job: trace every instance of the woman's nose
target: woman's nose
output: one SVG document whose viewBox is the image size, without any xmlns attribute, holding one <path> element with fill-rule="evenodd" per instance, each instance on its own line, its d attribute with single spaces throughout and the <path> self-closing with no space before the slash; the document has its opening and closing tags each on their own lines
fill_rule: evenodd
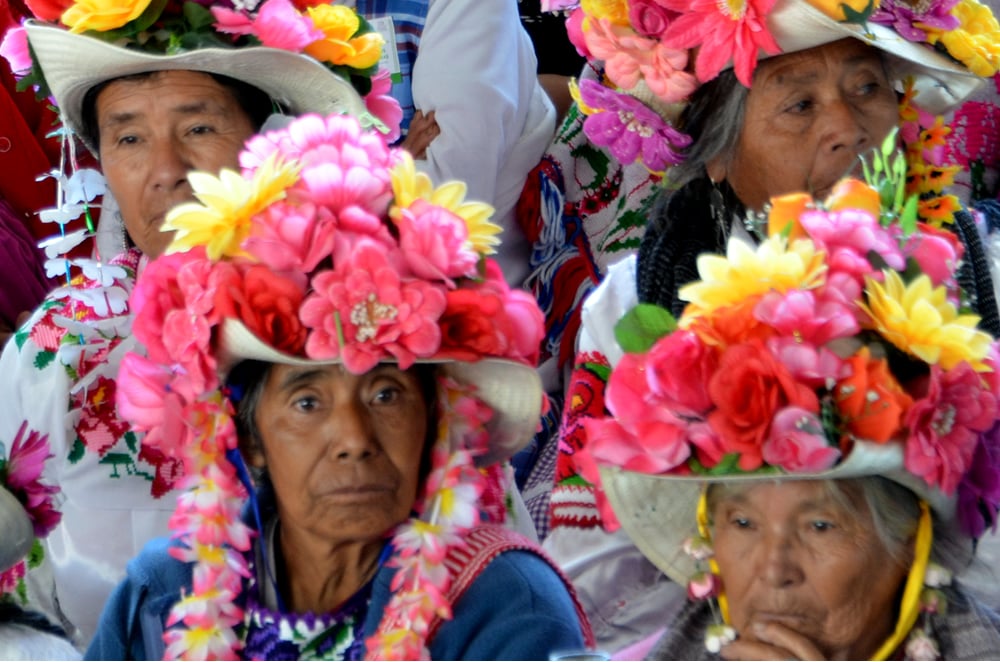
<svg viewBox="0 0 1000 662">
<path fill-rule="evenodd" d="M 870 135 L 866 127 L 868 119 L 863 111 L 844 99 L 837 99 L 827 107 L 823 120 L 823 125 L 826 133 L 824 137 L 825 147 L 831 152 L 852 152 L 852 157 L 866 151 L 871 145 Z"/>
<path fill-rule="evenodd" d="M 343 403 L 332 411 L 325 430 L 327 440 L 329 457 L 337 461 L 358 461 L 377 455 L 379 449 L 370 418 L 365 410 L 360 404 L 350 403 Z"/>
<path fill-rule="evenodd" d="M 786 588 L 798 585 L 803 580 L 804 576 L 801 565 L 797 561 L 797 554 L 794 542 L 788 535 L 778 534 L 767 535 L 759 544 L 761 547 L 762 561 L 758 576 L 769 586 L 773 588 Z"/>
</svg>

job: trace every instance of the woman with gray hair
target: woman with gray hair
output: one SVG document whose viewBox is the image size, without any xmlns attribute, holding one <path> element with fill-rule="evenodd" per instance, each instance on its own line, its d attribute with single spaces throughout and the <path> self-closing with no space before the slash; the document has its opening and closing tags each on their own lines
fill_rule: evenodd
<svg viewBox="0 0 1000 662">
<path fill-rule="evenodd" d="M 994 44 L 1000 28 L 986 7 L 965 1 L 950 20 L 938 48 L 903 37 L 916 37 L 892 16 L 905 14 L 903 3 L 883 2 L 877 13 L 862 16 L 864 2 L 846 9 L 815 0 L 780 0 L 774 3 L 739 3 L 745 12 L 736 21 L 716 5 L 695 7 L 669 1 L 643 4 L 624 21 L 585 4 L 577 38 L 607 64 L 608 85 L 582 82 L 579 102 L 589 114 L 583 127 L 592 142 L 610 149 L 620 161 L 641 160 L 650 170 L 664 172 L 664 183 L 637 254 L 612 265 L 602 283 L 583 303 L 574 370 L 569 378 L 551 501 L 552 529 L 543 544 L 576 582 L 599 641 L 613 651 L 647 637 L 662 625 L 662 613 L 678 605 L 683 593 L 647 562 L 626 536 L 604 532 L 599 493 L 587 477 L 588 420 L 605 414 L 607 375 L 627 351 L 615 338 L 614 323 L 638 303 L 656 304 L 678 316 L 686 304 L 678 291 L 695 278 L 700 255 L 722 252 L 732 237 L 754 246 L 764 237 L 748 216 L 761 213 L 774 196 L 802 190 L 821 200 L 832 193 L 843 176 L 862 173 L 862 165 L 896 129 L 910 163 L 901 165 L 919 189 L 932 167 L 921 159 L 934 151 L 919 127 L 929 122 L 926 111 L 941 113 L 971 94 L 997 66 Z M 925 192 L 914 202 L 924 222 L 942 224 L 938 212 L 955 221 L 946 225 L 961 243 L 962 267 L 957 275 L 971 309 L 981 314 L 983 329 L 1000 333 L 1000 321 L 984 251 L 972 216 L 963 212 L 942 213 L 950 199 L 939 188 Z M 983 46 L 990 73 L 972 72 L 979 60 L 960 61 L 939 46 L 971 34 Z M 627 44 L 640 43 L 667 67 L 650 68 Z M 957 16 L 966 10 L 984 19 L 975 25 Z M 713 32 L 713 25 L 733 27 L 734 31 Z"/>
</svg>

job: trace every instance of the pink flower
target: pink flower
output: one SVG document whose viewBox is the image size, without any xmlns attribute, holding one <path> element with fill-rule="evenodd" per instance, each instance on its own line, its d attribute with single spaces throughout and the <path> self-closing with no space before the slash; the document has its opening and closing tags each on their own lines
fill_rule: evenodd
<svg viewBox="0 0 1000 662">
<path fill-rule="evenodd" d="M 855 209 L 844 209 L 836 211 L 806 211 L 800 217 L 800 222 L 818 248 L 827 252 L 830 272 L 842 272 L 849 273 L 862 283 L 864 276 L 878 270 L 869 262 L 868 255 L 874 251 L 891 268 L 898 271 L 905 269 L 905 259 L 897 241 L 888 229 L 881 226 L 878 219 L 866 211 Z"/>
<path fill-rule="evenodd" d="M 718 361 L 714 350 L 701 341 L 695 333 L 687 330 L 679 330 L 657 341 L 646 356 L 644 368 L 651 398 L 674 411 L 681 416 L 703 417 L 712 406 L 707 384 L 717 368 Z"/>
<path fill-rule="evenodd" d="M 25 575 L 26 569 L 26 563 L 20 560 L 8 569 L 0 573 L 0 596 L 11 593 L 17 590 L 19 584 Z"/>
<path fill-rule="evenodd" d="M 470 277 L 475 274 L 478 256 L 468 243 L 468 231 L 465 221 L 446 208 L 419 200 L 406 209 L 401 209 L 394 219 L 399 235 L 399 244 L 404 260 L 414 275 L 420 278 L 443 281 L 454 288 L 453 278 Z"/>
<path fill-rule="evenodd" d="M 905 423 L 910 432 L 905 448 L 905 468 L 926 481 L 928 485 L 939 487 L 947 495 L 953 494 L 969 467 L 978 439 L 978 434 L 991 428 L 997 415 L 997 400 L 993 393 L 983 388 L 981 376 L 964 362 L 946 372 L 932 364 L 925 397 L 915 401 L 905 415 Z"/>
<path fill-rule="evenodd" d="M 364 98 L 367 110 L 384 124 L 390 130 L 385 139 L 390 144 L 395 142 L 400 136 L 401 132 L 400 128 L 403 114 L 400 104 L 391 94 L 392 83 L 389 71 L 382 68 L 371 80 L 372 86 L 370 91 Z"/>
<path fill-rule="evenodd" d="M 916 261 L 922 273 L 927 274 L 935 286 L 945 285 L 951 288 L 956 288 L 955 275 L 964 251 L 964 247 L 955 234 L 947 230 L 940 230 L 921 222 L 919 226 L 920 231 L 911 234 L 902 248 L 905 255 Z"/>
<path fill-rule="evenodd" d="M 768 438 L 764 443 L 762 449 L 762 457 L 767 464 L 795 473 L 813 473 L 823 471 L 833 466 L 841 456 L 840 450 L 828 444 L 820 421 L 816 414 L 807 410 L 795 406 L 784 408 L 777 412 L 772 423 Z"/>
<path fill-rule="evenodd" d="M 39 538 L 47 535 L 60 522 L 61 514 L 53 505 L 53 496 L 59 492 L 59 487 L 46 485 L 41 482 L 45 461 L 52 456 L 48 444 L 48 437 L 33 430 L 26 436 L 27 424 L 26 420 L 21 425 L 10 449 L 5 468 L 5 485 L 18 499 L 24 507 L 32 523 L 34 535 Z"/>
<path fill-rule="evenodd" d="M 211 11 L 217 22 L 215 26 L 218 31 L 236 34 L 248 34 L 256 36 L 264 46 L 301 53 L 309 44 L 324 38 L 324 33 L 315 26 L 311 19 L 300 14 L 289 0 L 267 0 L 260 5 L 255 17 L 251 19 L 242 13 L 219 7 L 212 7 Z"/>
<path fill-rule="evenodd" d="M 340 357 L 350 372 L 358 374 L 368 371 L 382 359 L 394 356 L 402 369 L 409 367 L 415 359 L 433 356 L 440 345 L 442 334 L 437 322 L 445 309 L 445 297 L 443 291 L 422 280 L 404 279 L 396 268 L 391 265 L 383 247 L 363 240 L 348 259 L 341 261 L 334 270 L 321 273 L 312 280 L 313 292 L 303 303 L 300 312 L 301 321 L 311 329 L 306 344 L 306 354 L 312 358 L 324 359 Z"/>
<path fill-rule="evenodd" d="M 824 388 L 850 375 L 850 368 L 842 359 L 825 346 L 818 346 L 798 340 L 792 335 L 786 337 L 774 337 L 766 341 L 768 349 L 778 360 L 786 365 L 793 378 L 815 389 Z"/>
<path fill-rule="evenodd" d="M 817 292 L 809 290 L 790 290 L 784 293 L 773 291 L 764 295 L 754 309 L 754 317 L 772 327 L 782 336 L 797 339 L 804 343 L 815 346 L 823 345 L 834 339 L 854 336 L 860 328 L 850 308 L 836 300 L 817 300 Z"/>
<path fill-rule="evenodd" d="M 658 418 L 649 417 L 644 421 L 626 425 L 615 419 L 584 419 L 583 424 L 586 430 L 588 439 L 587 451 L 599 465 L 615 466 L 627 470 L 651 474 L 662 474 L 683 464 L 690 457 L 690 449 L 687 443 L 686 426 L 682 420 L 665 415 Z"/>
<path fill-rule="evenodd" d="M 658 41 L 639 36 L 629 28 L 615 25 L 606 19 L 589 21 L 590 30 L 585 33 L 587 46 L 594 56 L 605 61 L 605 73 L 616 85 L 626 90 L 632 90 L 643 79 L 652 92 L 665 103 L 674 103 L 687 98 L 698 86 L 697 79 L 686 71 L 689 52 L 667 47 Z"/>
<path fill-rule="evenodd" d="M 690 600 L 702 600 L 717 596 L 721 588 L 721 582 L 718 576 L 710 572 L 697 572 L 689 581 L 687 588 L 687 595 Z"/>
<path fill-rule="evenodd" d="M 584 11 L 580 8 L 575 8 L 566 20 L 567 35 L 570 41 L 576 49 L 577 53 L 582 57 L 590 59 L 592 56 L 586 44 L 586 38 L 582 27 L 585 16 Z"/>
<path fill-rule="evenodd" d="M 584 122 L 585 133 L 596 145 L 606 147 L 622 164 L 629 164 L 640 158 L 651 171 L 661 171 L 672 165 L 680 164 L 685 156 L 680 152 L 692 142 L 689 136 L 676 130 L 655 112 L 633 97 L 616 92 L 594 81 L 585 80 L 580 83 L 581 98 L 586 105 L 599 110 L 586 118 Z"/>
<path fill-rule="evenodd" d="M 298 272 L 299 278 L 315 269 L 319 262 L 331 254 L 337 229 L 335 216 L 325 209 L 318 211 L 315 205 L 309 202 L 295 205 L 282 200 L 268 207 L 265 211 L 254 218 L 250 234 L 244 242 L 243 247 L 249 253 L 276 272 Z"/>
<path fill-rule="evenodd" d="M 629 4 L 629 21 L 633 28 L 642 36 L 655 39 L 659 38 L 677 14 L 666 7 L 665 3 L 660 0 L 632 0 Z"/>
<path fill-rule="evenodd" d="M 16 76 L 24 76 L 31 70 L 32 64 L 29 52 L 26 31 L 23 27 L 15 27 L 8 30 L 0 44 L 0 56 L 7 60 L 11 71 Z"/>
<path fill-rule="evenodd" d="M 777 55 L 782 51 L 768 30 L 766 20 L 775 0 L 748 0 L 720 3 L 715 0 L 662 0 L 662 4 L 680 13 L 662 36 L 663 43 L 671 48 L 680 49 L 699 48 L 694 71 L 699 81 L 706 82 L 716 77 L 731 59 L 738 80 L 746 87 L 750 88 L 757 61 L 758 51 L 762 49 L 769 55 Z"/>
</svg>

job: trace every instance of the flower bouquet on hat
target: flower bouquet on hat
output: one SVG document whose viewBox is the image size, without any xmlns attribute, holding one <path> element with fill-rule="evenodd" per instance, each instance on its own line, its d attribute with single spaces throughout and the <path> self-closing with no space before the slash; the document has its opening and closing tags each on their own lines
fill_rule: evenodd
<svg viewBox="0 0 1000 662">
<path fill-rule="evenodd" d="M 701 279 L 680 289 L 680 296 L 690 302 L 679 321 L 658 307 L 641 304 L 618 323 L 616 334 L 626 354 L 610 375 L 606 398 L 611 417 L 585 421 L 589 444 L 576 458 L 581 475 L 600 485 L 606 465 L 623 472 L 713 480 L 723 476 L 828 478 L 883 473 L 915 491 L 946 520 L 956 516 L 966 534 L 976 538 L 996 523 L 1000 499 L 999 350 L 994 338 L 976 328 L 978 317 L 965 312 L 968 304 L 956 279 L 962 256 L 959 243 L 948 233 L 916 221 L 917 199 L 905 197 L 905 164 L 891 156 L 895 137 L 890 135 L 866 176 L 869 182 L 843 179 L 825 201 L 799 193 L 774 199 L 766 220 L 767 237 L 755 248 L 734 237 L 725 256 L 702 255 L 698 263 Z M 601 493 L 604 521 L 618 523 Z"/>
<path fill-rule="evenodd" d="M 544 322 L 530 294 L 510 289 L 490 255 L 499 241 L 489 205 L 465 200 L 465 185 L 455 181 L 435 188 L 404 151 L 389 148 L 383 135 L 365 131 L 354 117 L 305 115 L 283 129 L 252 137 L 239 157 L 243 172 L 192 173 L 189 178 L 198 201 L 173 208 L 164 225 L 176 233 L 168 252 L 148 264 L 133 292 L 134 330 L 147 355 L 128 354 L 122 362 L 118 405 L 124 418 L 146 433 L 143 447 L 175 459 L 179 471 L 168 479 L 187 490 L 179 499 L 171 527 L 186 544 L 175 556 L 195 563 L 194 590 L 175 605 L 170 624 L 184 624 L 165 633 L 169 656 L 232 656 L 241 645 L 234 629 L 241 621 L 241 610 L 233 602 L 247 573 L 243 552 L 249 549 L 252 532 L 238 518 L 246 497 L 231 457 L 238 447 L 226 376 L 243 359 L 290 364 L 340 364 L 350 373 L 362 374 L 384 361 L 405 369 L 417 362 L 438 364 L 439 423 L 425 492 L 415 507 L 419 513 L 397 528 L 392 541 L 398 584 L 377 634 L 367 643 L 370 656 L 415 659 L 426 654 L 427 630 L 436 617 L 450 618 L 445 553 L 485 516 L 503 521 L 505 471 L 499 464 L 527 443 L 536 430 L 544 400 L 535 367 Z"/>
</svg>

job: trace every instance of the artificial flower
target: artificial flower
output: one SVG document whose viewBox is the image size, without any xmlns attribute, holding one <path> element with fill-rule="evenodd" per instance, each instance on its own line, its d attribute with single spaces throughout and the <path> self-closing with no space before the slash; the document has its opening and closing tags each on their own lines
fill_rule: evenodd
<svg viewBox="0 0 1000 662">
<path fill-rule="evenodd" d="M 780 236 L 772 236 L 754 248 L 737 238 L 730 239 L 726 256 L 710 255 L 699 256 L 697 263 L 701 280 L 681 287 L 677 295 L 691 304 L 690 318 L 709 314 L 717 309 L 758 297 L 769 291 L 785 292 L 793 288 L 808 289 L 819 285 L 826 269 L 822 255 L 810 240 L 797 240 L 790 243 Z"/>
<path fill-rule="evenodd" d="M 77 0 L 64 11 L 61 17 L 62 23 L 70 28 L 70 32 L 75 34 L 91 30 L 103 32 L 119 28 L 136 19 L 143 13 L 150 4 L 150 0 Z"/>
<path fill-rule="evenodd" d="M 417 172 L 412 158 L 407 152 L 400 152 L 397 164 L 391 169 L 392 190 L 395 196 L 394 209 L 390 209 L 390 217 L 395 218 L 400 209 L 409 207 L 418 199 L 422 199 L 431 204 L 445 208 L 464 220 L 467 226 L 469 247 L 475 252 L 484 255 L 492 255 L 500 241 L 498 236 L 502 228 L 489 220 L 495 208 L 487 204 L 465 200 L 466 184 L 456 181 L 450 182 L 434 188 L 429 177 L 425 173 Z"/>
<path fill-rule="evenodd" d="M 987 431 L 980 434 L 970 465 L 970 470 L 962 479 L 957 489 L 956 517 L 961 524 L 961 528 L 975 538 L 980 538 L 987 530 L 996 531 L 998 509 L 995 504 L 1000 504 L 1000 421 Z"/>
<path fill-rule="evenodd" d="M 906 40 L 913 42 L 925 42 L 929 38 L 924 26 L 939 30 L 946 31 L 959 27 L 959 20 L 950 12 L 959 0 L 933 0 L 913 6 L 903 0 L 882 0 L 871 16 L 871 21 L 878 24 L 889 25 Z"/>
<path fill-rule="evenodd" d="M 468 229 L 464 220 L 447 209 L 419 200 L 407 208 L 399 209 L 393 220 L 399 232 L 399 244 L 408 265 L 413 274 L 420 278 L 442 281 L 454 288 L 453 278 L 474 276 L 479 257 L 468 240 Z"/>
<path fill-rule="evenodd" d="M 691 137 L 676 130 L 658 114 L 633 97 L 618 93 L 593 81 L 585 80 L 580 82 L 581 97 L 588 106 L 596 110 L 584 120 L 584 131 L 594 144 L 608 149 L 620 163 L 631 163 L 640 158 L 646 167 L 652 171 L 659 172 L 684 160 L 680 152 L 690 145 Z"/>
<path fill-rule="evenodd" d="M 605 19 L 616 25 L 627 26 L 629 23 L 629 7 L 628 0 L 580 0 L 580 6 L 587 15 L 596 19 Z"/>
<path fill-rule="evenodd" d="M 657 39 L 666 29 L 672 20 L 676 17 L 676 13 L 666 7 L 662 0 L 631 0 L 628 4 L 629 22 L 641 36 Z"/>
<path fill-rule="evenodd" d="M 936 44 L 940 43 L 947 51 L 949 55 L 965 65 L 974 75 L 982 77 L 993 77 L 1000 69 L 1000 25 L 988 6 L 982 4 L 976 0 L 960 0 L 952 10 L 952 14 L 958 18 L 961 24 L 959 28 L 945 31 L 929 30 L 929 43 Z"/>
<path fill-rule="evenodd" d="M 351 67 L 357 69 L 366 69 L 377 64 L 382 52 L 384 40 L 378 32 L 358 33 L 361 26 L 360 19 L 354 10 L 346 6 L 340 5 L 323 4 L 307 8 L 307 14 L 318 30 L 323 33 L 323 37 L 304 48 L 305 52 L 323 62 Z"/>
<path fill-rule="evenodd" d="M 212 6 L 210 10 L 216 19 L 216 28 L 221 32 L 254 35 L 264 46 L 301 53 L 309 44 L 323 38 L 323 34 L 308 17 L 302 15 L 289 0 L 268 0 L 260 4 L 254 16 L 222 7 Z"/>
<path fill-rule="evenodd" d="M 778 361 L 760 341 L 752 341 L 728 348 L 719 358 L 719 367 L 709 383 L 709 392 L 715 407 L 708 415 L 708 421 L 730 450 L 740 454 L 739 467 L 746 472 L 760 468 L 763 461 L 762 450 L 775 414 L 785 407 L 795 407 L 807 412 L 819 413 L 819 402 L 815 392 L 792 377 L 786 366 Z"/>
<path fill-rule="evenodd" d="M 938 364 L 945 370 L 950 370 L 963 360 L 978 370 L 987 369 L 983 362 L 992 339 L 989 335 L 976 329 L 980 317 L 973 315 L 961 315 L 947 297 L 947 288 L 933 286 L 928 276 L 920 275 L 907 285 L 896 271 L 884 270 L 884 285 L 867 276 L 866 283 L 868 303 L 861 306 L 872 319 L 873 328 L 896 347 L 932 365 Z"/>
<path fill-rule="evenodd" d="M 305 288 L 288 278 L 275 273 L 263 265 L 251 265 L 242 270 L 242 287 L 229 290 L 234 300 L 235 315 L 256 337 L 278 350 L 290 355 L 299 354 L 305 343 L 306 331 L 298 316 L 299 307 L 305 295 Z"/>
<path fill-rule="evenodd" d="M 58 487 L 46 485 L 41 480 L 45 461 L 52 456 L 49 448 L 47 435 L 41 434 L 34 430 L 29 433 L 26 421 L 21 424 L 11 445 L 5 466 L 0 465 L 3 470 L 3 482 L 10 491 L 19 498 L 32 523 L 35 538 L 45 537 L 60 522 L 61 514 L 55 507 L 52 499 L 59 491 Z"/>
<path fill-rule="evenodd" d="M 67 9 L 74 4 L 73 0 L 25 0 L 25 4 L 34 16 L 39 19 L 48 22 L 56 22 Z"/>
<path fill-rule="evenodd" d="M 770 55 L 781 54 L 781 49 L 768 30 L 766 20 L 775 0 L 733 0 L 721 3 L 714 0 L 664 0 L 665 5 L 681 14 L 667 29 L 660 39 L 667 46 L 678 49 L 699 48 L 694 70 L 698 80 L 704 82 L 714 79 L 731 59 L 737 79 L 746 87 L 750 88 L 760 49 Z"/>
<path fill-rule="evenodd" d="M 716 353 L 692 332 L 680 330 L 660 340 L 650 349 L 645 367 L 645 381 L 650 394 L 656 404 L 669 406 L 682 416 L 703 417 L 711 407 L 712 402 L 708 390 L 709 379 L 717 370 L 718 359 Z M 644 398 L 635 403 L 643 402 Z"/>
<path fill-rule="evenodd" d="M 831 446 L 827 443 L 822 423 L 816 413 L 797 407 L 784 407 L 775 414 L 768 436 L 762 447 L 762 458 L 769 465 L 779 467 L 789 472 L 816 473 L 829 469 L 840 459 L 841 453 L 839 449 Z"/>
<path fill-rule="evenodd" d="M 818 347 L 837 339 L 853 336 L 859 331 L 859 325 L 852 312 L 844 303 L 836 299 L 822 297 L 828 290 L 804 290 L 795 289 L 784 293 L 774 291 L 764 294 L 754 308 L 754 317 L 774 329 L 783 336 L 794 338 L 795 343 Z"/>
<path fill-rule="evenodd" d="M 806 237 L 805 232 L 798 221 L 799 217 L 806 209 L 815 204 L 811 195 L 807 193 L 791 193 L 771 198 L 768 205 L 767 222 L 767 232 L 769 236 L 779 234 L 784 236 L 790 241 Z"/>
<path fill-rule="evenodd" d="M 848 436 L 878 443 L 889 442 L 901 429 L 903 417 L 912 405 L 912 398 L 906 393 L 893 375 L 885 358 L 873 358 L 868 347 L 864 346 L 846 360 L 848 371 L 838 380 L 834 389 L 835 405 L 845 431 L 842 442 L 846 442 Z"/>
<path fill-rule="evenodd" d="M 30 71 L 32 64 L 28 44 L 26 30 L 19 26 L 8 29 L 0 42 L 0 54 L 8 63 L 11 72 L 18 77 L 26 75 Z"/>
<path fill-rule="evenodd" d="M 369 113 L 380 120 L 388 131 L 385 135 L 388 143 L 394 143 L 401 135 L 401 124 L 403 116 L 403 112 L 399 102 L 390 94 L 393 85 L 390 73 L 387 69 L 382 69 L 371 79 L 371 90 L 364 98 L 365 105 Z"/>
<path fill-rule="evenodd" d="M 260 166 L 249 181 L 235 171 L 223 169 L 219 176 L 198 172 L 189 173 L 188 179 L 199 203 L 186 203 L 173 208 L 168 214 L 163 225 L 163 230 L 175 230 L 176 234 L 166 252 L 171 253 L 204 245 L 208 259 L 217 260 L 222 256 L 235 256 L 247 254 L 240 245 L 249 233 L 253 217 L 275 202 L 285 197 L 286 189 L 297 182 L 299 167 L 272 157 Z"/>
<path fill-rule="evenodd" d="M 920 232 L 911 234 L 904 243 L 903 250 L 908 259 L 914 260 L 922 272 L 928 276 L 934 286 L 955 287 L 955 275 L 964 251 L 964 247 L 955 234 L 923 222 L 920 226 Z"/>
</svg>

